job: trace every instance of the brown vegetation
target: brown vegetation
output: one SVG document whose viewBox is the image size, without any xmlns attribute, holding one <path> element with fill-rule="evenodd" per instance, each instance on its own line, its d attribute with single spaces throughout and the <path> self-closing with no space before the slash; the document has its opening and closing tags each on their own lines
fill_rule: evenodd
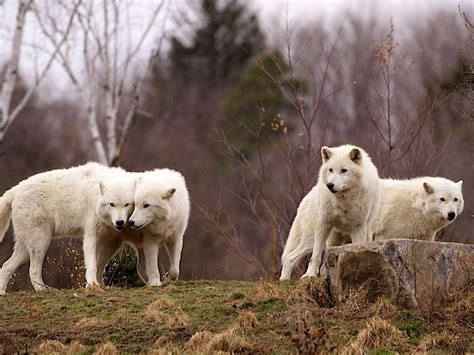
<svg viewBox="0 0 474 355">
<path fill-rule="evenodd" d="M 260 283 L 203 281 L 182 282 L 159 289 L 139 288 L 127 290 L 115 288 L 108 289 L 106 294 L 91 294 L 81 290 L 50 290 L 40 293 L 20 292 L 0 299 L 0 351 L 12 353 L 33 349 L 49 344 L 47 350 L 64 352 L 81 343 L 87 353 L 108 349 L 112 353 L 154 352 L 159 354 L 191 352 L 208 353 L 220 351 L 235 352 L 270 352 L 293 353 L 362 352 L 383 350 L 401 353 L 412 353 L 416 351 L 462 353 L 474 351 L 474 343 L 472 337 L 474 306 L 472 289 L 467 289 L 443 306 L 435 310 L 432 319 L 426 318 L 415 309 L 406 309 L 386 298 L 380 298 L 371 303 L 365 296 L 367 291 L 360 289 L 353 290 L 337 300 L 322 301 L 322 291 L 314 301 L 315 290 L 323 285 L 317 279 L 278 283 L 265 281 L 268 292 L 266 298 Z M 173 319 L 167 321 L 165 315 L 181 314 L 179 308 L 187 315 L 186 325 Z"/>
<path fill-rule="evenodd" d="M 160 298 L 149 305 L 146 309 L 144 313 L 145 318 L 153 321 L 161 325 L 171 328 L 182 328 L 186 326 L 189 321 L 189 317 L 184 313 L 180 307 L 178 307 L 174 301 L 168 298 Z"/>
</svg>

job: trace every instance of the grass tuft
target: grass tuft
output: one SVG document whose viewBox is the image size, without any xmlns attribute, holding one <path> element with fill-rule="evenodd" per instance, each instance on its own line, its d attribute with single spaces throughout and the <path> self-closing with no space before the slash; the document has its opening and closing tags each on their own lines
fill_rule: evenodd
<svg viewBox="0 0 474 355">
<path fill-rule="evenodd" d="M 106 291 L 105 292 L 104 288 L 97 284 L 94 284 L 90 285 L 85 289 L 86 293 L 92 293 L 90 294 L 97 293 L 105 293 Z"/>
<path fill-rule="evenodd" d="M 336 305 L 336 301 L 330 291 L 329 282 L 325 279 L 309 277 L 302 280 L 302 287 L 304 287 L 312 300 L 313 300 L 322 308 L 332 308 Z"/>
<path fill-rule="evenodd" d="M 94 353 L 94 355 L 114 355 L 118 354 L 118 351 L 115 345 L 111 342 L 106 342 L 106 343 L 99 345 Z"/>
<path fill-rule="evenodd" d="M 178 347 L 177 346 L 172 344 L 169 344 L 165 346 L 157 349 L 151 349 L 147 351 L 147 354 L 160 355 L 175 355 L 182 354 L 182 350 Z"/>
<path fill-rule="evenodd" d="M 244 311 L 239 314 L 239 315 L 236 322 L 235 328 L 239 333 L 243 334 L 247 334 L 258 326 L 258 321 L 254 313 L 253 313 L 249 311 Z"/>
<path fill-rule="evenodd" d="M 218 352 L 236 353 L 239 352 L 250 352 L 252 348 L 251 344 L 243 337 L 235 332 L 235 331 L 231 329 L 226 331 L 216 334 L 207 331 L 199 332 L 193 335 L 186 345 L 187 349 L 192 352 L 207 354 L 212 354 Z"/>
<path fill-rule="evenodd" d="M 95 317 L 84 317 L 80 319 L 74 324 L 74 329 L 79 330 L 89 330 L 97 328 L 99 328 L 105 324 L 105 322 Z"/>
<path fill-rule="evenodd" d="M 182 328 L 186 327 L 189 321 L 189 316 L 185 313 L 182 310 L 174 301 L 168 298 L 164 297 L 155 301 L 149 305 L 146 309 L 144 313 L 145 318 L 166 327 L 173 328 Z"/>
<path fill-rule="evenodd" d="M 429 334 L 422 339 L 419 345 L 417 350 L 420 352 L 426 352 L 432 350 L 439 349 L 448 350 L 453 342 L 453 336 L 448 334 L 446 331 L 441 333 L 435 333 Z"/>
<path fill-rule="evenodd" d="M 389 322 L 388 321 L 377 316 L 371 318 L 353 341 L 342 351 L 347 354 L 354 353 L 363 353 L 368 350 L 373 350 L 381 348 L 385 348 L 399 345 L 405 338 L 404 334 Z"/>
<path fill-rule="evenodd" d="M 57 340 L 48 340 L 43 342 L 38 346 L 34 352 L 38 354 L 73 354 L 85 351 L 85 347 L 76 341 L 71 342 L 71 343 L 68 347 Z"/>
</svg>

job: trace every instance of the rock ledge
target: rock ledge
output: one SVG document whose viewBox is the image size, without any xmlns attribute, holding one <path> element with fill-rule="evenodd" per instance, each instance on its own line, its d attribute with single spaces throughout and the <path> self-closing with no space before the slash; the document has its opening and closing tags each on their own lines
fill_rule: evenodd
<svg viewBox="0 0 474 355">
<path fill-rule="evenodd" d="M 381 296 L 391 297 L 398 305 L 410 308 L 419 308 L 423 311 L 431 311 L 446 301 L 464 291 L 474 283 L 474 244 L 464 244 L 401 239 L 394 240 L 378 241 L 361 244 L 349 244 L 342 246 L 328 248 L 323 255 L 321 274 L 328 278 L 331 292 L 335 297 L 341 297 L 348 289 L 364 285 L 368 286 L 368 298 L 374 298 Z"/>
</svg>

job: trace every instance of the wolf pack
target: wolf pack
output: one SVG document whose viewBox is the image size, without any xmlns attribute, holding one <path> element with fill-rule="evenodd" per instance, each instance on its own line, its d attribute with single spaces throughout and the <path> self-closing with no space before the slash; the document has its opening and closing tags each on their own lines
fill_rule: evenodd
<svg viewBox="0 0 474 355">
<path fill-rule="evenodd" d="M 142 172 L 129 172 L 121 168 L 109 167 L 96 163 L 89 163 L 77 167 L 54 170 L 34 175 L 5 192 L 0 199 L 0 241 L 1 243 L 12 221 L 14 235 L 14 249 L 10 258 L 0 268 L 0 294 L 4 295 L 13 272 L 30 260 L 29 275 L 33 288 L 38 292 L 46 287 L 42 275 L 43 262 L 52 238 L 64 236 L 82 238 L 86 285 L 103 285 L 104 268 L 124 243 L 131 245 L 137 254 L 137 273 L 147 286 L 160 286 L 162 282 L 158 259 L 160 247 L 165 247 L 169 260 L 169 277 L 175 281 L 179 276 L 183 238 L 190 216 L 190 199 L 183 174 L 170 169 L 159 169 Z M 306 256 L 312 254 L 304 277 L 316 277 L 319 273 L 322 253 L 326 247 L 352 243 L 362 243 L 377 240 L 403 238 L 434 240 L 437 233 L 455 220 L 463 211 L 462 181 L 455 182 L 441 177 L 421 177 L 405 180 L 382 179 L 367 152 L 354 145 L 344 145 L 337 147 L 325 147 L 321 148 L 322 162 L 317 183 L 301 201 L 282 255 L 282 268 L 280 280 L 290 279 L 294 267 Z"/>
</svg>

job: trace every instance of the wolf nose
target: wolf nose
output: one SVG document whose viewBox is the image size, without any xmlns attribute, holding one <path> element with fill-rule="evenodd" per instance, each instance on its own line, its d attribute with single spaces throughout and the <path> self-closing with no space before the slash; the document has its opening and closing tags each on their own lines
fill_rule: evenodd
<svg viewBox="0 0 474 355">
<path fill-rule="evenodd" d="M 131 226 L 134 226 L 134 221 L 132 220 L 128 220 L 128 224 Z"/>
<path fill-rule="evenodd" d="M 329 183 L 326 185 L 331 192 L 333 192 L 334 186 L 334 184 L 333 183 Z"/>
<path fill-rule="evenodd" d="M 449 212 L 448 215 L 448 220 L 449 220 L 451 221 L 455 219 L 456 215 L 456 213 L 454 212 Z"/>
<path fill-rule="evenodd" d="M 117 220 L 116 223 L 117 226 L 123 226 L 124 225 L 124 221 L 122 220 Z"/>
</svg>

